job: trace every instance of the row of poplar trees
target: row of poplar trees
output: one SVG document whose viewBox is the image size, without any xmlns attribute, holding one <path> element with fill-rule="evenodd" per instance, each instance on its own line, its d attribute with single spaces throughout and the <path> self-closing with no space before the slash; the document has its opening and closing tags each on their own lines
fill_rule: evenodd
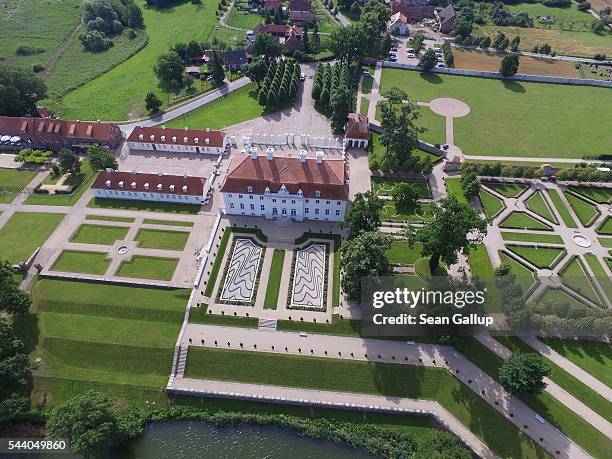
<svg viewBox="0 0 612 459">
<path fill-rule="evenodd" d="M 300 68 L 296 61 L 292 59 L 280 59 L 272 60 L 269 64 L 267 74 L 262 83 L 258 96 L 258 101 L 259 105 L 267 107 L 275 107 L 294 100 L 300 83 Z"/>
<path fill-rule="evenodd" d="M 314 79 L 312 91 L 312 96 L 318 108 L 332 118 L 332 129 L 336 132 L 341 132 L 350 110 L 351 102 L 351 86 L 349 66 L 347 62 L 339 62 L 333 65 L 328 64 L 319 64 L 316 69 Z"/>
</svg>

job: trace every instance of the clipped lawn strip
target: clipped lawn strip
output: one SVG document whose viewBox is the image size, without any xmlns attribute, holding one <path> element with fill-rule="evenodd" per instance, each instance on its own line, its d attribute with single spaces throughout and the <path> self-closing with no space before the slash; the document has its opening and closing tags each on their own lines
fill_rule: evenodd
<svg viewBox="0 0 612 459">
<path fill-rule="evenodd" d="M 153 248 L 171 250 L 180 251 L 184 250 L 185 246 L 190 235 L 190 232 L 184 231 L 168 231 L 162 230 L 141 228 L 135 237 L 134 240 L 139 242 L 138 247 L 141 248 Z"/>
<path fill-rule="evenodd" d="M 597 208 L 583 198 L 576 194 L 570 192 L 566 192 L 565 195 L 573 210 L 576 215 L 581 222 L 583 226 L 587 227 L 591 225 L 594 221 L 600 214 Z"/>
<path fill-rule="evenodd" d="M 257 328 L 258 326 L 258 318 L 254 317 L 247 317 L 218 314 L 212 314 L 208 313 L 208 305 L 204 304 L 197 308 L 193 308 L 190 310 L 189 321 L 191 323 L 197 323 L 219 325 L 225 325 L 234 327 Z"/>
<path fill-rule="evenodd" d="M 563 283 L 572 290 L 596 304 L 601 305 L 602 301 L 598 293 L 593 285 L 580 257 L 574 255 L 560 271 L 559 273 Z"/>
<path fill-rule="evenodd" d="M 596 279 L 600 284 L 603 288 L 608 298 L 612 298 L 612 281 L 605 271 L 602 265 L 599 261 L 596 256 L 591 253 L 583 254 L 586 260 L 594 274 Z"/>
<path fill-rule="evenodd" d="M 270 268 L 268 281 L 264 303 L 264 309 L 270 309 L 277 310 L 278 298 L 280 291 L 280 285 L 283 272 L 283 266 L 285 255 L 285 250 L 274 249 L 273 255 Z"/>
<path fill-rule="evenodd" d="M 612 248 L 612 238 L 598 238 L 599 243 L 604 247 L 608 248 Z"/>
<path fill-rule="evenodd" d="M 524 212 L 518 211 L 514 211 L 499 224 L 500 228 L 519 229 L 527 229 L 547 231 L 551 231 L 554 229 L 552 227 L 537 220 L 528 214 Z"/>
<path fill-rule="evenodd" d="M 612 189 L 608 188 L 594 187 L 569 187 L 569 191 L 570 190 L 599 204 L 612 203 Z"/>
<path fill-rule="evenodd" d="M 27 184 L 35 178 L 38 172 L 36 171 L 24 169 L 16 169 L 0 168 L 0 203 L 7 204 L 13 201 L 18 194 L 24 189 Z"/>
<path fill-rule="evenodd" d="M 561 259 L 566 253 L 565 249 L 548 247 L 536 247 L 516 245 L 506 244 L 507 249 L 522 258 L 523 258 L 538 268 L 543 269 L 552 269 Z"/>
<path fill-rule="evenodd" d="M 554 189 L 546 189 L 547 192 L 556 209 L 564 223 L 568 228 L 577 228 L 576 224 L 561 198 L 558 190 Z"/>
<path fill-rule="evenodd" d="M 144 219 L 142 224 L 148 224 L 161 225 L 172 226 L 193 227 L 194 223 L 189 221 L 176 221 L 168 220 L 148 219 Z"/>
<path fill-rule="evenodd" d="M 468 261 L 472 274 L 478 276 L 479 279 L 484 282 L 487 287 L 485 310 L 487 312 L 502 312 L 503 310 L 500 293 L 495 282 L 495 276 L 493 267 L 486 248 L 483 244 L 478 244 L 469 251 L 468 256 Z"/>
<path fill-rule="evenodd" d="M 212 269 L 208 278 L 207 284 L 204 293 L 205 296 L 210 297 L 212 294 L 219 271 L 222 261 L 231 233 L 231 227 L 227 227 L 223 233 L 215 259 Z"/>
<path fill-rule="evenodd" d="M 421 257 L 422 245 L 421 243 L 416 243 L 411 247 L 407 241 L 401 241 L 393 240 L 390 247 L 385 254 L 391 264 L 404 265 L 412 265 Z"/>
<path fill-rule="evenodd" d="M 95 215 L 89 214 L 85 216 L 86 221 L 87 220 L 110 221 L 114 222 L 133 223 L 135 220 L 135 218 L 127 217 L 105 216 L 106 215 Z"/>
<path fill-rule="evenodd" d="M 582 447 L 594 457 L 606 457 L 609 446 L 609 441 L 606 436 L 564 405 L 551 395 L 545 392 L 537 394 L 529 394 L 516 396 L 521 400 Z M 503 359 L 495 354 L 485 346 L 473 338 L 466 338 L 467 343 L 459 349 L 465 356 L 494 379 L 498 380 L 499 367 L 503 364 Z M 507 343 L 502 337 L 496 337 L 503 344 Z"/>
<path fill-rule="evenodd" d="M 102 252 L 95 252 L 68 250 L 63 250 L 55 262 L 51 269 L 52 271 L 71 272 L 79 273 L 103 275 L 109 267 L 111 260 L 107 258 L 107 254 Z"/>
<path fill-rule="evenodd" d="M 449 194 L 453 194 L 460 202 L 469 204 L 469 200 L 464 194 L 462 186 L 460 177 L 454 177 L 445 179 L 445 184 L 447 188 Z"/>
<path fill-rule="evenodd" d="M 197 348 L 189 348 L 185 377 L 191 377 L 306 388 L 436 400 L 479 436 L 501 457 L 529 457 L 545 454 L 541 447 L 519 431 L 516 427 L 445 370 L 407 365 L 363 362 L 323 358 L 294 356 L 257 352 Z"/>
<path fill-rule="evenodd" d="M 93 197 L 86 206 L 92 208 L 103 208 L 123 210 L 140 211 L 159 212 L 185 214 L 195 214 L 199 213 L 200 205 L 183 204 L 134 200 L 113 199 L 105 198 L 99 198 Z"/>
<path fill-rule="evenodd" d="M 553 212 L 549 207 L 541 192 L 542 191 L 536 191 L 532 196 L 527 199 L 526 204 L 527 208 L 545 219 L 553 223 L 558 224 L 558 221 Z"/>
<path fill-rule="evenodd" d="M 124 240 L 129 230 L 128 227 L 109 226 L 103 225 L 85 224 L 81 224 L 71 238 L 70 242 L 78 243 L 106 245 L 110 246 L 119 240 Z"/>
<path fill-rule="evenodd" d="M 529 188 L 528 185 L 513 183 L 495 182 L 483 181 L 482 184 L 487 187 L 508 198 L 517 198 Z"/>
<path fill-rule="evenodd" d="M 335 313 L 332 317 L 332 324 L 322 323 L 305 322 L 297 320 L 277 320 L 277 330 L 282 331 L 304 332 L 320 334 L 344 336 L 361 337 L 361 321 L 353 319 L 343 319 Z"/>
<path fill-rule="evenodd" d="M 596 232 L 599 234 L 608 235 L 612 235 L 612 217 L 608 216 L 601 225 L 597 228 Z"/>
<path fill-rule="evenodd" d="M 528 233 L 501 231 L 500 233 L 503 239 L 508 241 L 531 242 L 538 243 L 542 243 L 563 244 L 563 240 L 560 236 L 551 234 Z"/>
<path fill-rule="evenodd" d="M 505 207 L 504 203 L 498 198 L 487 191 L 483 189 L 479 192 L 479 198 L 483 207 L 485 211 L 486 216 L 490 219 L 492 219 L 504 209 Z"/>
<path fill-rule="evenodd" d="M 527 292 L 536 282 L 535 273 L 527 266 L 513 256 L 509 252 L 503 251 L 499 251 L 502 263 L 508 265 L 515 276 L 516 282 L 519 285 L 523 288 L 523 292 Z"/>
<path fill-rule="evenodd" d="M 432 218 L 433 212 L 433 203 L 419 203 L 416 212 L 412 214 L 404 214 L 398 211 L 394 201 L 386 200 L 388 201 L 384 201 L 384 206 L 380 213 L 381 221 L 404 222 L 427 222 Z"/>
<path fill-rule="evenodd" d="M 137 255 L 132 257 L 131 261 L 123 261 L 114 275 L 118 277 L 124 277 L 146 279 L 171 281 L 179 261 L 179 259 L 158 257 L 140 256 Z"/>
</svg>

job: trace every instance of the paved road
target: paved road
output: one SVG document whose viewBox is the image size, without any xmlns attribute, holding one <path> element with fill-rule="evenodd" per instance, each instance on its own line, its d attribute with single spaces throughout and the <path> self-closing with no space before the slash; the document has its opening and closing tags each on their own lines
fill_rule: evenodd
<svg viewBox="0 0 612 459">
<path fill-rule="evenodd" d="M 276 352 L 284 354 L 301 355 L 354 360 L 430 366 L 445 368 L 510 421 L 554 455 L 556 451 L 560 451 L 557 457 L 569 458 L 590 457 L 584 450 L 548 422 L 541 423 L 536 420 L 536 412 L 515 397 L 506 392 L 502 386 L 452 347 L 429 344 L 407 345 L 406 342 L 311 334 L 303 338 L 297 333 L 227 327 L 199 324 L 188 324 L 185 329 L 181 346 L 201 346 L 261 352 Z M 207 385 L 201 385 L 205 391 Z M 198 387 L 196 380 L 193 387 Z M 359 403 L 358 397 L 354 403 Z"/>
</svg>

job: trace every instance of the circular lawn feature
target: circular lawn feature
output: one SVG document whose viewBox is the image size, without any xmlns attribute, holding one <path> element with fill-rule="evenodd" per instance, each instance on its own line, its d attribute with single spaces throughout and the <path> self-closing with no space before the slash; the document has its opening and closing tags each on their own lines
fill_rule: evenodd
<svg viewBox="0 0 612 459">
<path fill-rule="evenodd" d="M 465 116 L 470 113 L 470 109 L 469 105 L 459 99 L 449 98 L 439 98 L 432 100 L 429 104 L 429 108 L 435 113 L 439 115 L 452 118 Z"/>
</svg>

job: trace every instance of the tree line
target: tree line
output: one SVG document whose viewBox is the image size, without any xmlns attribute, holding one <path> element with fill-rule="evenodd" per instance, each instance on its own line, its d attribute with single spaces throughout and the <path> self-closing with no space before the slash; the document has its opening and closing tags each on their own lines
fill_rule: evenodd
<svg viewBox="0 0 612 459">
<path fill-rule="evenodd" d="M 298 63 L 293 59 L 278 59 L 271 60 L 267 67 L 266 75 L 261 84 L 258 95 L 258 104 L 265 107 L 276 107 L 295 100 L 300 81 L 300 68 Z"/>
<path fill-rule="evenodd" d="M 344 61 L 333 64 L 319 64 L 315 71 L 311 96 L 315 101 L 315 106 L 332 118 L 332 128 L 334 132 L 341 132 L 343 128 L 350 110 L 352 98 L 350 72 L 348 62 Z"/>
</svg>

